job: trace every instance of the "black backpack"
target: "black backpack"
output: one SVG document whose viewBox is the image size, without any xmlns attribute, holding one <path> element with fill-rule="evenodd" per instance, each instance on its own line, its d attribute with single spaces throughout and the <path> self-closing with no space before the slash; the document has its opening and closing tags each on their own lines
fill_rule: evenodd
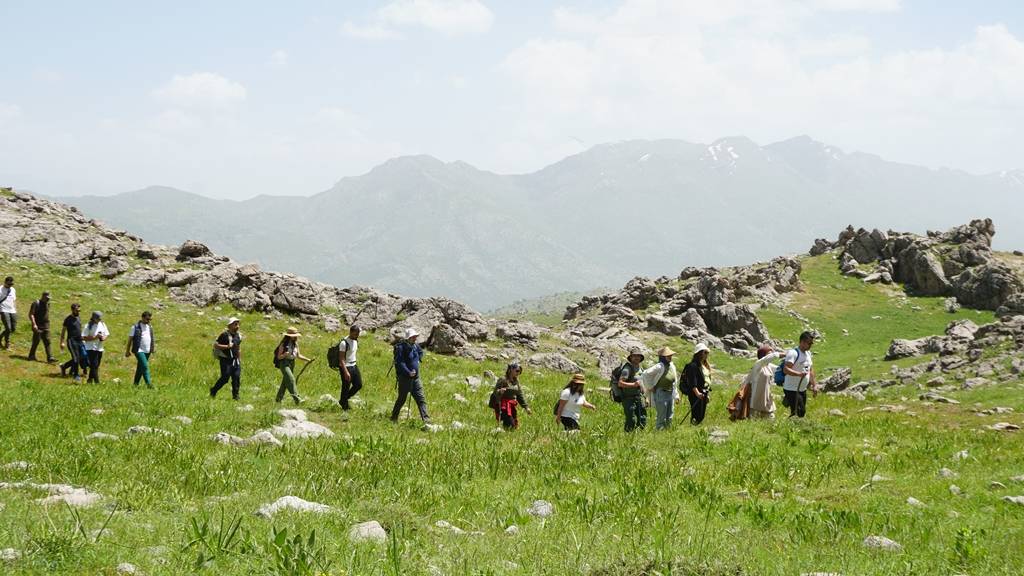
<svg viewBox="0 0 1024 576">
<path fill-rule="evenodd" d="M 623 369 L 628 362 L 626 362 L 613 369 L 609 383 L 611 399 L 617 403 L 622 403 L 622 392 L 619 383 Z"/>
<path fill-rule="evenodd" d="M 341 357 L 340 342 L 329 347 L 327 351 L 327 361 L 330 369 L 341 369 Z M 348 337 L 342 340 L 347 341 Z"/>
</svg>

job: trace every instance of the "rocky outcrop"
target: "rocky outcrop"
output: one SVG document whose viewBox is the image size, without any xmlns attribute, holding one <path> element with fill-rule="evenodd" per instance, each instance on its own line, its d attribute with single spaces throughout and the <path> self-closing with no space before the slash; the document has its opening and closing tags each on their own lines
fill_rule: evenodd
<svg viewBox="0 0 1024 576">
<path fill-rule="evenodd" d="M 111 230 L 96 220 L 88 219 L 75 208 L 13 191 L 9 196 L 0 196 L 0 244 L 10 257 L 48 264 L 83 268 L 94 271 L 104 278 L 139 285 L 166 285 L 174 299 L 199 306 L 225 303 L 245 311 L 287 313 L 312 319 L 331 309 L 331 320 L 358 324 L 368 329 L 416 327 L 423 335 L 435 331 L 435 350 L 442 353 L 462 353 L 473 343 L 488 339 L 489 328 L 482 316 L 461 303 L 444 298 L 406 298 L 364 287 L 338 288 L 294 275 L 265 271 L 253 264 L 241 264 L 213 253 L 206 245 L 190 240 L 175 249 L 147 244 L 141 239 L 122 231 Z"/>
</svg>

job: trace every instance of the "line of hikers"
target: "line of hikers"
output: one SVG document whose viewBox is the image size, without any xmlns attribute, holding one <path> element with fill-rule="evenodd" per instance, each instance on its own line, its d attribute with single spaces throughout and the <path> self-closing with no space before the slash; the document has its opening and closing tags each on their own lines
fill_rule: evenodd
<svg viewBox="0 0 1024 576">
<path fill-rule="evenodd" d="M 658 362 L 644 369 L 644 355 L 638 347 L 630 350 L 624 362 L 613 370 L 609 383 L 611 399 L 623 406 L 625 432 L 647 426 L 647 408 L 653 404 L 656 414 L 656 430 L 669 428 L 677 405 L 685 395 L 689 404 L 688 418 L 693 425 L 703 422 L 710 400 L 712 377 L 709 348 L 700 342 L 680 373 L 673 362 L 676 352 L 665 346 L 658 350 Z M 765 346 L 757 350 L 757 359 L 727 406 L 731 419 L 775 418 L 772 384 L 783 387 L 783 405 L 789 408 L 791 417 L 805 417 L 808 390 L 817 393 L 811 350 L 815 335 L 807 331 L 800 335 L 798 346 L 785 352 Z M 63 321 L 59 342 L 61 350 L 68 348 L 71 358 L 60 366 L 62 376 L 69 375 L 78 383 L 85 373 L 87 382 L 99 384 L 104 342 L 111 336 L 100 311 L 93 311 L 88 322 L 82 326 L 79 303 L 70 304 L 70 313 Z M 396 374 L 397 397 L 390 414 L 394 422 L 411 395 L 425 424 L 430 423 L 420 370 L 425 348 L 430 348 L 434 338 L 434 331 L 421 346 L 416 329 L 408 327 L 393 347 L 393 368 Z M 232 317 L 213 343 L 213 356 L 219 361 L 220 375 L 208 392 L 212 399 L 230 381 L 232 399 L 239 400 L 242 369 L 242 337 L 239 318 Z M 339 372 L 341 380 L 339 403 L 344 412 L 349 410 L 352 398 L 364 387 L 358 364 L 360 328 L 353 324 L 346 337 L 328 350 L 328 366 Z M 531 415 L 520 381 L 523 366 L 513 361 L 496 383 L 488 401 L 498 423 L 507 430 L 519 428 L 519 408 Z M 288 327 L 274 351 L 274 365 L 283 375 L 274 400 L 280 403 L 287 392 L 296 404 L 302 401 L 296 386 L 305 367 L 296 374 L 295 361 L 313 362 L 300 352 L 299 340 L 302 335 L 295 327 Z M 132 385 L 153 386 L 149 364 L 156 348 L 151 312 L 147 311 L 129 328 L 124 357 L 134 357 L 137 363 Z M 585 397 L 586 375 L 576 373 L 561 391 L 554 408 L 555 420 L 567 430 L 578 430 L 582 408 L 597 410 Z M 34 335 L 27 359 L 35 361 L 38 345 L 42 342 L 48 363 L 56 363 L 50 349 L 49 292 L 45 291 L 28 309 Z M 0 288 L 0 319 L 3 325 L 0 347 L 8 349 L 17 324 L 16 295 L 13 277 L 8 276 Z M 784 358 L 777 366 L 773 361 Z"/>
</svg>

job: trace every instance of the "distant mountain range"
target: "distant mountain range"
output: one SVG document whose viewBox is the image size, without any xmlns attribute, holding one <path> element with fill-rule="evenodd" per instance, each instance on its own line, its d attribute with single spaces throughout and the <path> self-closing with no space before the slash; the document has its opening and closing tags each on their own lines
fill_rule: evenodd
<svg viewBox="0 0 1024 576">
<path fill-rule="evenodd" d="M 996 247 L 1024 248 L 1024 170 L 982 175 L 894 163 L 869 154 L 845 152 L 803 136 L 762 147 L 744 137 L 725 138 L 708 145 L 675 140 L 629 141 L 600 145 L 528 175 L 497 175 L 460 162 L 445 163 L 427 155 L 393 158 L 362 176 L 344 178 L 330 189 L 309 197 L 260 196 L 244 201 L 216 200 L 169 188 L 157 187 L 116 195 L 60 198 L 87 214 L 158 243 L 175 244 L 194 238 L 239 261 L 254 261 L 270 269 L 288 270 L 336 285 L 367 285 L 412 296 L 445 295 L 483 310 L 547 294 L 621 284 L 636 274 L 657 275 L 687 266 L 738 264 L 806 250 L 816 237 L 831 236 L 845 225 L 911 230 L 942 229 L 980 217 L 993 217 L 997 226 Z"/>
</svg>

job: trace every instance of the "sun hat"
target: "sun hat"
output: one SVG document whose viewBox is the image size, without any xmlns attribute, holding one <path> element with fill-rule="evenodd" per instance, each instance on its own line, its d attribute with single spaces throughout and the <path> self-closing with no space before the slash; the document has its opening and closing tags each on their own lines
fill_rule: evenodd
<svg viewBox="0 0 1024 576">
<path fill-rule="evenodd" d="M 570 383 L 573 384 L 585 384 L 586 380 L 585 379 L 585 375 L 582 373 L 577 373 L 572 376 Z"/>
<path fill-rule="evenodd" d="M 698 343 L 694 349 L 694 353 L 695 355 L 701 352 L 708 352 L 710 351 L 708 347 L 705 343 Z"/>
<path fill-rule="evenodd" d="M 299 337 L 303 335 L 294 327 L 288 327 L 284 333 L 282 333 L 282 336 L 295 337 Z"/>
<path fill-rule="evenodd" d="M 410 327 L 405 330 L 404 336 L 407 340 L 420 335 L 418 331 L 414 328 Z"/>
<path fill-rule="evenodd" d="M 94 311 L 91 315 L 93 318 L 100 319 L 103 317 L 103 313 L 98 311 Z"/>
<path fill-rule="evenodd" d="M 677 353 L 667 346 L 663 346 L 657 353 L 659 357 L 669 357 L 673 356 Z"/>
<path fill-rule="evenodd" d="M 641 361 L 643 361 L 645 357 L 643 353 L 639 347 L 631 347 L 628 352 L 627 358 L 637 355 L 641 357 Z"/>
<path fill-rule="evenodd" d="M 236 317 L 230 317 L 228 320 L 226 325 L 229 326 L 237 322 L 240 322 L 240 319 Z"/>
</svg>

